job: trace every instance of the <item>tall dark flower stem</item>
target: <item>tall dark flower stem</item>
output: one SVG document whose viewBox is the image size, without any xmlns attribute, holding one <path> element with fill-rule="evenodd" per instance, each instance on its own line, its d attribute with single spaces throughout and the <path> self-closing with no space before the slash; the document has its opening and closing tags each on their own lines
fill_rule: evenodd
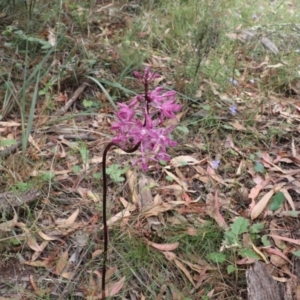
<svg viewBox="0 0 300 300">
<path fill-rule="evenodd" d="M 111 129 L 117 131 L 118 135 L 114 137 L 112 142 L 108 143 L 103 152 L 102 170 L 103 176 L 103 217 L 104 239 L 103 268 L 102 266 L 102 300 L 106 299 L 105 288 L 106 278 L 106 269 L 108 245 L 107 208 L 107 182 L 106 165 L 107 153 L 112 147 L 116 147 L 127 153 L 134 153 L 141 145 L 141 151 L 142 169 L 147 170 L 146 156 L 147 152 L 154 152 L 151 159 L 157 161 L 161 159 L 166 160 L 170 160 L 169 156 L 166 152 L 166 146 L 173 146 L 177 144 L 167 136 L 173 129 L 173 125 L 166 128 L 160 128 L 164 119 L 170 119 L 175 118 L 174 113 L 180 110 L 181 106 L 175 103 L 176 92 L 162 92 L 162 88 L 157 88 L 149 94 L 149 84 L 160 75 L 151 72 L 149 67 L 145 69 L 143 76 L 138 72 L 134 72 L 134 76 L 144 85 L 144 95 L 139 95 L 132 100 L 129 105 L 123 103 L 118 104 L 119 110 L 116 114 L 118 120 L 112 124 Z M 143 112 L 144 121 L 142 127 L 140 117 L 136 117 L 136 113 Z M 125 144 L 134 145 L 132 149 L 123 149 Z M 149 106 L 154 106 L 154 113 L 151 114 Z M 155 120 L 158 112 L 161 120 Z"/>
<path fill-rule="evenodd" d="M 131 149 L 123 149 L 117 144 L 113 142 L 110 142 L 105 148 L 103 152 L 102 170 L 103 178 L 103 221 L 104 243 L 103 263 L 102 268 L 102 300 L 106 299 L 105 291 L 106 264 L 107 260 L 108 242 L 108 236 L 107 215 L 107 181 L 106 164 L 107 154 L 109 150 L 113 147 L 116 147 L 122 150 L 127 153 L 133 153 L 139 148 L 140 144 L 140 142 Z"/>
<path fill-rule="evenodd" d="M 105 282 L 106 272 L 107 253 L 108 249 L 108 236 L 107 215 L 107 183 L 106 164 L 106 160 L 108 151 L 113 147 L 116 147 L 122 150 L 127 153 L 132 153 L 136 151 L 139 147 L 140 146 L 140 142 L 137 144 L 131 149 L 122 149 L 119 145 L 114 142 L 110 142 L 105 148 L 103 152 L 102 168 L 103 180 L 103 220 L 104 242 L 104 251 L 103 255 L 102 276 L 102 300 L 106 298 L 105 292 L 106 280 Z M 146 105 L 146 114 L 150 113 L 149 112 L 149 104 L 150 100 L 148 94 L 148 82 L 146 81 L 145 80 L 144 85 Z M 144 127 L 146 124 L 146 117 L 144 121 Z"/>
</svg>

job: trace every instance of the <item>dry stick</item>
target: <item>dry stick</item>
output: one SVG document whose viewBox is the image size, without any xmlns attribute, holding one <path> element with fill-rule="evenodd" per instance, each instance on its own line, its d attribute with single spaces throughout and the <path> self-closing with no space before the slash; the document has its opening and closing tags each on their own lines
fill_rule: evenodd
<svg viewBox="0 0 300 300">
<path fill-rule="evenodd" d="M 70 100 L 68 100 L 64 107 L 56 111 L 53 115 L 55 116 L 59 116 L 65 113 L 74 103 L 84 90 L 88 85 L 88 84 L 89 83 L 85 82 L 81 84 L 74 93 Z"/>
<path fill-rule="evenodd" d="M 122 149 L 119 145 L 113 142 L 109 142 L 111 143 L 107 144 L 103 152 L 102 170 L 103 178 L 103 220 L 104 242 L 103 262 L 102 271 L 102 300 L 106 299 L 105 290 L 106 264 L 107 260 L 108 240 L 108 236 L 107 215 L 106 210 L 107 204 L 107 181 L 106 166 L 106 162 L 107 154 L 111 147 L 115 146 L 116 147 L 122 150 L 127 153 L 132 153 L 136 151 L 139 147 L 140 146 L 140 142 L 131 149 L 126 150 Z"/>
</svg>

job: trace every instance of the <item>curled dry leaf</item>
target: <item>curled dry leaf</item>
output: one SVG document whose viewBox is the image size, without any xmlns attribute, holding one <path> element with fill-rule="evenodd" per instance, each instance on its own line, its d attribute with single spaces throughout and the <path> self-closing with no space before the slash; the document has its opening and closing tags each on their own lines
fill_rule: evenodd
<svg viewBox="0 0 300 300">
<path fill-rule="evenodd" d="M 121 203 L 122 203 L 123 207 L 127 209 L 131 212 L 135 211 L 136 209 L 136 205 L 133 204 L 128 202 L 125 198 L 121 197 L 119 198 Z"/>
<path fill-rule="evenodd" d="M 279 190 L 283 193 L 285 198 L 289 204 L 292 210 L 295 211 L 296 209 L 292 198 L 287 190 L 282 188 L 282 189 Z"/>
<path fill-rule="evenodd" d="M 14 216 L 12 220 L 4 222 L 0 224 L 0 231 L 4 231 L 7 232 L 11 231 L 13 227 L 17 224 L 18 220 L 18 216 L 15 210 L 14 211 Z"/>
<path fill-rule="evenodd" d="M 151 246 L 156 249 L 160 250 L 161 251 L 166 251 L 168 252 L 174 250 L 179 247 L 179 242 L 168 244 L 158 244 L 147 240 L 147 244 Z"/>
<path fill-rule="evenodd" d="M 267 265 L 269 262 L 265 255 L 251 242 L 252 247 L 255 252 L 264 260 Z"/>
<path fill-rule="evenodd" d="M 184 232 L 186 234 L 192 236 L 197 236 L 198 234 L 197 230 L 196 229 L 196 228 L 188 226 Z"/>
<path fill-rule="evenodd" d="M 165 169 L 167 168 L 164 168 L 164 170 L 168 176 L 169 176 L 175 181 L 182 187 L 184 191 L 188 191 L 188 186 L 186 182 L 181 180 L 173 174 L 170 172 Z"/>
<path fill-rule="evenodd" d="M 67 227 L 73 224 L 75 221 L 79 213 L 79 208 L 77 208 L 72 214 L 69 218 L 65 219 L 58 219 L 54 222 L 59 226 L 57 227 Z"/>
<path fill-rule="evenodd" d="M 32 266 L 37 267 L 43 267 L 48 268 L 49 266 L 49 262 L 46 260 L 42 260 L 44 261 L 25 261 L 21 262 L 21 263 Z"/>
<path fill-rule="evenodd" d="M 256 186 L 252 188 L 250 192 L 248 197 L 253 201 L 254 201 L 262 189 L 268 184 L 269 180 L 266 180 L 262 182 L 259 182 Z"/>
<path fill-rule="evenodd" d="M 282 282 L 282 283 L 287 282 L 287 278 L 281 277 L 272 276 L 272 277 L 275 281 Z"/>
<path fill-rule="evenodd" d="M 153 199 L 151 191 L 149 187 L 149 181 L 147 177 L 143 174 L 141 174 L 138 182 L 139 196 L 139 209 L 141 212 L 146 210 L 153 206 Z"/>
<path fill-rule="evenodd" d="M 139 201 L 138 192 L 136 186 L 137 186 L 136 182 L 137 182 L 136 172 L 133 171 L 129 169 L 125 174 L 127 179 L 128 185 L 131 193 L 132 199 L 133 204 L 137 205 Z"/>
<path fill-rule="evenodd" d="M 286 244 L 280 239 L 277 239 L 276 236 L 280 236 L 279 235 L 281 231 L 277 224 L 275 219 L 273 219 L 270 223 L 269 227 L 270 229 L 270 234 L 273 235 L 272 238 L 275 244 L 278 249 L 284 249 L 286 248 Z"/>
<path fill-rule="evenodd" d="M 47 241 L 43 241 L 40 246 L 40 249 L 41 247 L 42 251 L 35 251 L 35 252 L 32 256 L 31 260 L 34 261 L 39 257 L 44 249 L 45 249 L 49 242 Z"/>
<path fill-rule="evenodd" d="M 45 234 L 41 231 L 38 232 L 38 233 L 40 237 L 44 239 L 46 241 L 51 241 L 59 239 L 60 238 L 55 237 L 51 237 Z"/>
<path fill-rule="evenodd" d="M 121 218 L 129 217 L 131 214 L 129 210 L 127 209 L 125 209 L 123 210 L 115 215 L 116 216 L 111 217 L 107 222 L 108 227 L 109 226 L 118 221 L 119 220 L 123 219 Z M 103 227 L 102 225 L 101 230 Z"/>
<path fill-rule="evenodd" d="M 172 252 L 163 252 L 163 253 L 167 259 L 167 260 L 172 261 L 175 259 L 176 259 L 177 255 Z"/>
<path fill-rule="evenodd" d="M 185 274 L 188 279 L 192 284 L 195 288 L 195 284 L 193 279 L 191 275 L 185 266 L 177 259 L 174 260 L 177 267 Z"/>
<path fill-rule="evenodd" d="M 280 236 L 272 234 L 268 235 L 274 239 L 276 239 L 288 242 L 294 244 L 299 245 L 300 247 L 300 239 L 294 239 Z"/>
<path fill-rule="evenodd" d="M 103 249 L 99 249 L 95 250 L 92 254 L 92 259 L 94 259 L 103 253 Z"/>
<path fill-rule="evenodd" d="M 151 208 L 148 210 L 142 213 L 142 216 L 146 218 L 150 217 L 151 216 L 157 216 L 161 213 L 166 211 L 173 210 L 176 206 L 176 204 L 168 203 L 162 203 L 162 204 Z M 182 202 L 177 205 L 184 204 L 184 202 L 183 202 Z"/>
<path fill-rule="evenodd" d="M 105 296 L 107 297 L 111 297 L 117 294 L 122 288 L 125 282 L 125 276 L 124 276 L 117 282 L 111 282 L 107 284 L 107 289 L 105 291 Z M 99 300 L 103 299 L 102 297 L 102 293 L 101 295 L 98 295 L 94 297 L 93 296 L 93 300 L 99 299 Z"/>
<path fill-rule="evenodd" d="M 69 280 L 73 278 L 74 274 L 73 272 L 63 272 L 62 274 L 61 272 L 61 277 L 66 278 L 64 279 L 69 279 Z"/>
<path fill-rule="evenodd" d="M 283 265 L 287 264 L 286 260 L 285 260 L 277 255 L 271 254 L 270 259 L 270 263 L 271 261 L 272 265 L 276 266 L 278 268 L 282 267 Z"/>
<path fill-rule="evenodd" d="M 226 205 L 224 199 L 218 197 L 217 193 L 215 197 L 214 197 L 212 193 L 209 193 L 206 197 L 206 202 L 207 206 L 205 208 L 207 214 L 216 221 L 219 227 L 223 228 L 227 228 L 228 226 L 225 220 L 221 214 L 220 211 L 220 206 Z"/>
<path fill-rule="evenodd" d="M 251 212 L 251 219 L 253 220 L 257 218 L 260 215 L 267 205 L 269 201 L 273 195 L 274 194 L 274 190 L 273 189 L 271 190 L 263 196 L 261 200 L 255 205 Z"/>
<path fill-rule="evenodd" d="M 66 266 L 68 262 L 68 250 L 65 251 L 60 255 L 55 267 L 55 274 L 57 275 L 61 275 Z"/>
<path fill-rule="evenodd" d="M 26 240 L 27 244 L 32 250 L 36 251 L 41 252 L 43 251 L 43 247 L 40 246 L 37 242 L 34 236 L 30 234 L 27 234 L 26 236 Z"/>
<path fill-rule="evenodd" d="M 201 163 L 201 161 L 199 161 L 193 157 L 191 156 L 180 156 L 176 157 L 175 156 L 172 160 L 171 158 L 170 164 L 175 167 L 177 167 L 189 165 L 195 165 Z"/>
<path fill-rule="evenodd" d="M 163 253 L 167 259 L 167 260 L 172 261 L 174 261 L 176 265 L 186 276 L 193 285 L 194 286 L 195 286 L 194 279 L 193 281 L 192 277 L 187 269 L 178 259 L 176 255 L 172 252 L 166 251 L 167 252 L 163 252 Z"/>
</svg>

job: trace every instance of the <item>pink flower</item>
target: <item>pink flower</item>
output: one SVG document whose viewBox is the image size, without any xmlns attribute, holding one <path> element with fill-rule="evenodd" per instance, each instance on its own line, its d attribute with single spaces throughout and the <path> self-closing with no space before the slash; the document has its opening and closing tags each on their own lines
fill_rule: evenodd
<svg viewBox="0 0 300 300">
<path fill-rule="evenodd" d="M 133 74 L 138 80 L 144 84 L 148 84 L 154 81 L 154 79 L 158 78 L 161 76 L 158 74 L 150 71 L 150 67 L 146 67 L 144 71 L 144 74 L 142 74 L 136 71 L 133 72 Z"/>
<path fill-rule="evenodd" d="M 113 138 L 113 142 L 120 144 L 123 147 L 132 148 L 140 142 L 140 147 L 141 157 L 137 159 L 134 163 L 141 162 L 142 168 L 146 170 L 148 161 L 170 160 L 170 157 L 167 153 L 167 147 L 172 147 L 176 145 L 175 141 L 171 140 L 170 134 L 176 126 L 162 127 L 165 119 L 171 119 L 176 118 L 175 112 L 178 112 L 182 107 L 175 103 L 176 99 L 176 92 L 172 91 L 164 92 L 163 87 L 159 87 L 149 93 L 147 98 L 145 95 L 139 95 L 133 98 L 129 105 L 122 103 L 118 103 L 119 111 L 116 113 L 117 121 L 113 123 L 111 129 L 117 132 L 116 136 Z M 142 75 L 136 71 L 134 75 L 146 85 L 153 79 L 160 75 L 151 72 L 148 67 Z"/>
</svg>

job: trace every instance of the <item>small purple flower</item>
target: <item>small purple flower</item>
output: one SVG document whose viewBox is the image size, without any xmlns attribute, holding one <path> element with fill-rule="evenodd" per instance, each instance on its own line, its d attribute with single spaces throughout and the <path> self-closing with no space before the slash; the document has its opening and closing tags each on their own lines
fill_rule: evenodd
<svg viewBox="0 0 300 300">
<path fill-rule="evenodd" d="M 236 115 L 237 111 L 237 106 L 234 104 L 229 107 L 231 108 L 229 108 L 232 115 Z"/>
<path fill-rule="evenodd" d="M 229 83 L 230 81 L 233 85 L 237 86 L 238 85 L 238 81 L 232 78 L 229 78 Z"/>
<path fill-rule="evenodd" d="M 214 161 L 210 161 L 212 162 L 210 163 L 212 168 L 215 169 L 217 169 L 218 168 L 220 164 L 220 160 L 212 160 Z"/>
</svg>

